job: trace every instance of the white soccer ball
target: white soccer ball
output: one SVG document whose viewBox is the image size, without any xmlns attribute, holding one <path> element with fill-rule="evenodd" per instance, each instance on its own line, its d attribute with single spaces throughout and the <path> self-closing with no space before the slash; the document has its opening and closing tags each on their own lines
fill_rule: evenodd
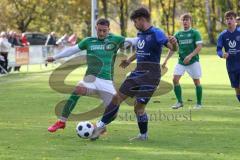
<svg viewBox="0 0 240 160">
<path fill-rule="evenodd" d="M 80 138 L 85 138 L 85 139 L 90 137 L 92 135 L 94 128 L 94 126 L 91 122 L 87 121 L 82 121 L 84 122 L 79 122 L 76 128 L 77 134 Z"/>
</svg>

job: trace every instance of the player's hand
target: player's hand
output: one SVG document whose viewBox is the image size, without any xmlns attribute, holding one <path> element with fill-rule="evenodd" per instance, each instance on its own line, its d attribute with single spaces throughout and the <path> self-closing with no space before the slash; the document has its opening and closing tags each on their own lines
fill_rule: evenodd
<svg viewBox="0 0 240 160">
<path fill-rule="evenodd" d="M 185 64 L 189 64 L 190 60 L 191 62 L 192 57 L 193 56 L 189 55 L 187 56 L 186 56 L 183 62 Z"/>
<path fill-rule="evenodd" d="M 119 66 L 123 68 L 125 68 L 131 63 L 126 59 L 124 60 L 122 60 Z"/>
<path fill-rule="evenodd" d="M 227 59 L 229 55 L 226 51 L 223 55 L 223 58 L 226 59 Z"/>
<path fill-rule="evenodd" d="M 49 57 L 45 60 L 48 62 L 52 62 L 56 60 L 52 57 Z"/>
<path fill-rule="evenodd" d="M 162 65 L 162 68 L 166 68 L 167 61 L 166 63 L 165 61 Z"/>
<path fill-rule="evenodd" d="M 168 36 L 169 42 L 174 45 L 177 43 L 177 39 L 173 36 Z"/>
</svg>

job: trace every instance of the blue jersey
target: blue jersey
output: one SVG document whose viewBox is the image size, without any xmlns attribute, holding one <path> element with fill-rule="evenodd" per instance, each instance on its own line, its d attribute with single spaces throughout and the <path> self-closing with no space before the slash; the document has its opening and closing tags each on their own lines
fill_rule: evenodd
<svg viewBox="0 0 240 160">
<path fill-rule="evenodd" d="M 160 58 L 162 50 L 163 45 L 166 45 L 168 41 L 168 39 L 165 35 L 164 32 L 159 29 L 152 26 L 147 30 L 142 32 L 138 32 L 137 37 L 139 38 L 137 43 L 136 54 L 136 58 L 138 63 L 141 62 L 147 62 L 160 63 Z"/>
<path fill-rule="evenodd" d="M 226 61 L 226 64 L 228 72 L 233 72 L 240 71 L 240 28 L 236 28 L 234 32 L 231 32 L 227 30 L 225 30 L 221 33 L 220 34 L 218 38 L 217 45 L 217 53 L 221 58 L 223 55 L 222 48 L 224 48 L 225 52 L 226 52 L 230 55 L 229 56 Z"/>
<path fill-rule="evenodd" d="M 136 47 L 136 51 L 137 67 L 132 73 L 134 75 L 139 76 L 143 75 L 147 73 L 148 74 L 147 78 L 153 78 L 159 79 L 161 75 L 160 64 L 160 59 L 163 45 L 165 45 L 168 43 L 168 39 L 163 32 L 159 29 L 154 27 L 150 27 L 148 30 L 140 32 L 139 31 L 137 35 L 138 39 Z"/>
</svg>

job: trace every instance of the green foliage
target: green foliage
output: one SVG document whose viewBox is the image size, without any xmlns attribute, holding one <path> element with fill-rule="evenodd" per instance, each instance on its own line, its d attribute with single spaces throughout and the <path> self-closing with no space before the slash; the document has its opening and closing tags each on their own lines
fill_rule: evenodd
<svg viewBox="0 0 240 160">
<path fill-rule="evenodd" d="M 202 1 L 192 0 L 132 0 L 98 0 L 99 12 L 99 17 L 105 17 L 111 20 L 111 24 L 112 31 L 121 34 L 128 36 L 135 36 L 136 31 L 133 25 L 129 20 L 129 16 L 133 10 L 142 5 L 151 9 L 152 21 L 154 25 L 163 29 L 168 34 L 172 34 L 181 28 L 179 21 L 179 17 L 182 13 L 189 12 L 193 15 L 193 27 L 201 31 L 204 39 L 204 43 L 215 43 L 217 35 L 225 28 L 224 21 L 224 13 L 228 10 L 233 10 L 239 13 L 240 11 L 240 5 L 239 0 L 204 0 Z M 27 31 L 38 31 L 48 33 L 54 31 L 61 35 L 65 33 L 71 34 L 72 32 L 77 33 L 78 36 L 82 38 L 91 34 L 91 0 L 54 0 L 56 1 L 48 0 L 0 0 L 0 20 L 1 18 L 0 30 L 18 30 L 22 32 Z M 208 2 L 209 12 L 206 12 L 206 2 Z"/>
</svg>

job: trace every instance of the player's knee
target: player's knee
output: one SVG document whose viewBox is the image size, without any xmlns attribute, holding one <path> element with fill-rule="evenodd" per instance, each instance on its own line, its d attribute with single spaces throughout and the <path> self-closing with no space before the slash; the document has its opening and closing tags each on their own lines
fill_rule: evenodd
<svg viewBox="0 0 240 160">
<path fill-rule="evenodd" d="M 200 86 L 200 81 L 201 80 L 197 79 L 192 80 L 194 81 L 195 86 Z"/>
<path fill-rule="evenodd" d="M 238 95 L 240 95 L 240 88 L 235 88 L 237 96 Z"/>
<path fill-rule="evenodd" d="M 86 95 L 87 91 L 88 90 L 84 87 L 82 86 L 78 86 L 76 87 L 74 92 L 78 95 Z"/>
<path fill-rule="evenodd" d="M 172 80 L 174 85 L 179 85 L 179 79 L 175 78 L 172 79 L 174 80 Z"/>
<path fill-rule="evenodd" d="M 135 107 L 134 110 L 135 114 L 138 115 L 143 115 L 145 113 L 145 109 L 142 107 Z"/>
<path fill-rule="evenodd" d="M 123 97 L 122 96 L 122 95 L 118 93 L 112 98 L 112 103 L 116 105 L 119 105 L 127 98 Z"/>
<path fill-rule="evenodd" d="M 119 103 L 119 96 L 118 95 L 114 95 L 112 99 L 112 103 L 115 105 L 118 105 Z"/>
</svg>

